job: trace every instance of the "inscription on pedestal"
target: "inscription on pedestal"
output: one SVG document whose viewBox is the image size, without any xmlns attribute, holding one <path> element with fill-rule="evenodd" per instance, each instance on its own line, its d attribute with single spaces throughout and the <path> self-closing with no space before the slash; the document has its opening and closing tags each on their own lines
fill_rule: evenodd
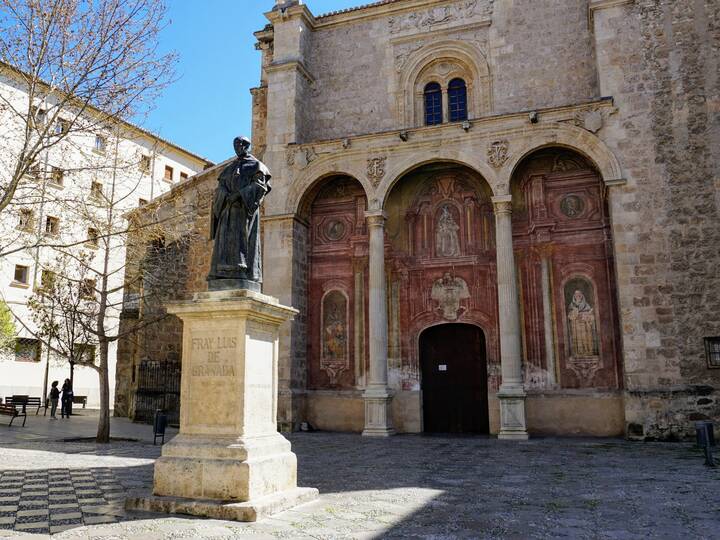
<svg viewBox="0 0 720 540">
<path fill-rule="evenodd" d="M 234 424 L 237 407 L 237 363 L 238 341 L 236 336 L 224 336 L 211 332 L 194 332 L 190 340 L 189 363 L 187 373 L 190 379 L 188 386 L 189 408 L 188 420 L 190 425 L 197 427 L 229 426 Z M 227 400 L 228 406 L 218 407 L 219 400 Z"/>
</svg>

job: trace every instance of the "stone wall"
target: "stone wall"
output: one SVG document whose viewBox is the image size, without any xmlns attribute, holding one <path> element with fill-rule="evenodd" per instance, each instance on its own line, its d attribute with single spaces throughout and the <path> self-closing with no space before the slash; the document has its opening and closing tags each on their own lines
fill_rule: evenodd
<svg viewBox="0 0 720 540">
<path fill-rule="evenodd" d="M 614 201 L 613 210 L 624 349 L 628 435 L 632 437 L 667 439 L 692 435 L 692 420 L 720 417 L 720 370 L 708 369 L 702 338 L 720 334 L 719 268 L 720 262 L 720 210 L 716 184 L 719 173 L 717 151 L 720 146 L 720 87 L 718 75 L 718 48 L 720 44 L 720 5 L 713 1 L 660 1 L 640 0 L 593 12 L 601 92 L 614 97 L 619 114 L 604 136 L 624 164 L 628 181 Z"/>
<path fill-rule="evenodd" d="M 587 1 L 569 0 L 496 2 L 492 0 L 438 1 L 434 7 L 417 1 L 418 9 L 365 18 L 345 24 L 332 24 L 338 16 L 317 19 L 318 26 L 310 36 L 310 44 L 305 62 L 314 80 L 304 102 L 304 110 L 309 112 L 301 142 L 345 137 L 406 127 L 400 117 L 399 102 L 408 89 L 400 87 L 404 70 L 410 65 L 415 54 L 432 43 L 456 41 L 475 47 L 489 64 L 492 90 L 492 112 L 500 113 L 578 103 L 599 97 L 591 36 L 587 16 Z"/>
</svg>

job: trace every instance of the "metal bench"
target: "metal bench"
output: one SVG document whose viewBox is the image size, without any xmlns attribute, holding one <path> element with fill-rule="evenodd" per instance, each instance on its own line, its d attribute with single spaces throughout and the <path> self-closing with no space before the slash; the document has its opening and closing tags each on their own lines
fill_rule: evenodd
<svg viewBox="0 0 720 540">
<path fill-rule="evenodd" d="M 87 396 L 79 395 L 74 395 L 73 398 L 73 404 L 82 404 L 82 408 L 84 409 L 86 408 L 87 400 Z"/>
<path fill-rule="evenodd" d="M 0 404 L 0 415 L 6 416 L 10 416 L 11 418 L 9 425 L 11 427 L 15 418 L 19 417 L 23 417 L 23 427 L 25 426 L 26 420 L 26 413 L 24 410 L 20 411 L 17 410 L 14 405 Z"/>
</svg>

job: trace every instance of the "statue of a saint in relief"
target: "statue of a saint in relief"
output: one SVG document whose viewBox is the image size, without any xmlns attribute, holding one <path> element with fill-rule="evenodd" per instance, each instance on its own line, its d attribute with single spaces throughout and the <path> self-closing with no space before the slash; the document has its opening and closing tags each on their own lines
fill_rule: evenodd
<svg viewBox="0 0 720 540">
<path fill-rule="evenodd" d="M 445 257 L 452 257 L 460 255 L 460 247 L 458 235 L 459 227 L 452 215 L 449 208 L 444 206 L 436 230 L 436 251 L 438 256 Z"/>
<path fill-rule="evenodd" d="M 238 137 L 233 141 L 237 158 L 223 169 L 218 179 L 218 184 L 214 196 L 211 215 L 211 237 L 214 241 L 210 272 L 207 279 L 209 290 L 248 289 L 260 292 L 262 280 L 262 270 L 260 232 L 260 207 L 265 197 L 271 190 L 269 169 L 249 152 L 251 141 L 244 137 Z"/>
</svg>

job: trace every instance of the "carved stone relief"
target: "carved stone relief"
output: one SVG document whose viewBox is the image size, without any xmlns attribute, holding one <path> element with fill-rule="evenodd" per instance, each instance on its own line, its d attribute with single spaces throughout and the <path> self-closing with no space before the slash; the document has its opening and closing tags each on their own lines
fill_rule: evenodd
<svg viewBox="0 0 720 540">
<path fill-rule="evenodd" d="M 438 303 L 437 309 L 446 320 L 452 321 L 456 320 L 468 309 L 461 305 L 461 301 L 470 298 L 469 288 L 467 284 L 462 278 L 453 276 L 447 271 L 443 277 L 435 282 L 432 287 L 431 298 Z"/>
<path fill-rule="evenodd" d="M 372 158 L 367 160 L 367 177 L 376 188 L 384 177 L 386 172 L 385 167 L 387 158 L 383 156 L 384 157 L 378 157 Z"/>
<path fill-rule="evenodd" d="M 494 0 L 462 0 L 448 5 L 429 8 L 415 12 L 399 15 L 388 19 L 388 28 L 390 34 L 412 31 L 418 32 L 427 31 L 437 26 L 457 21 L 463 21 L 478 16 L 487 18 L 491 16 Z"/>
<path fill-rule="evenodd" d="M 509 144 L 507 140 L 499 140 L 491 143 L 488 148 L 488 159 L 491 165 L 496 168 L 502 167 L 509 157 Z"/>
</svg>

